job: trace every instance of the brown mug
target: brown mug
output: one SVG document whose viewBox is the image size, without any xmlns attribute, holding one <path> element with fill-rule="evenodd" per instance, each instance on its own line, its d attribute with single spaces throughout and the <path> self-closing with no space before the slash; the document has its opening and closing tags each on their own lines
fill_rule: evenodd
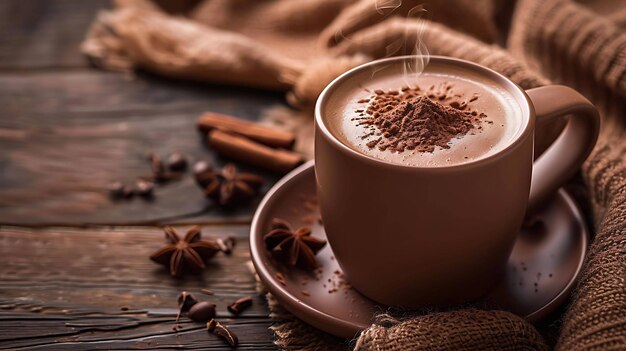
<svg viewBox="0 0 626 351">
<path fill-rule="evenodd" d="M 480 298 L 496 283 L 504 269 L 525 214 L 547 200 L 573 175 L 590 153 L 597 139 L 600 120 L 596 108 L 579 93 L 565 86 L 546 86 L 525 91 L 507 78 L 492 70 L 470 62 L 446 57 L 431 57 L 425 71 L 434 66 L 448 68 L 452 71 L 471 72 L 473 76 L 492 82 L 509 93 L 521 110 L 522 127 L 509 144 L 496 153 L 468 163 L 442 167 L 416 167 L 382 161 L 350 148 L 334 135 L 327 123 L 328 100 L 341 89 L 354 89 L 355 81 L 371 79 L 392 67 L 405 64 L 416 57 L 405 56 L 373 61 L 348 71 L 329 84 L 319 97 L 315 112 L 315 170 L 322 217 L 327 236 L 337 260 L 351 285 L 367 297 L 390 306 L 414 307 L 463 303 Z M 567 125 L 556 141 L 533 163 L 536 118 L 542 123 L 564 118 L 568 119 Z"/>
</svg>

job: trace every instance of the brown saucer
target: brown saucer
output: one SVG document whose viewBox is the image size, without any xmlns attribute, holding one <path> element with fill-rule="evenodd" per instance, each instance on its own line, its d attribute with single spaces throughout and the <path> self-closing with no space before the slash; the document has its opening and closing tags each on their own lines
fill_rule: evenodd
<svg viewBox="0 0 626 351">
<path fill-rule="evenodd" d="M 304 321 L 326 332 L 345 338 L 352 338 L 360 331 L 369 326 L 375 313 L 387 309 L 361 295 L 344 281 L 338 264 L 328 244 L 317 256 L 322 269 L 316 273 L 287 269 L 271 257 L 264 247 L 263 236 L 268 230 L 271 219 L 275 217 L 289 221 L 294 227 L 307 226 L 312 228 L 314 237 L 325 238 L 324 229 L 320 222 L 316 199 L 316 187 L 313 161 L 310 161 L 288 174 L 269 191 L 259 206 L 252 223 L 250 241 L 252 259 L 260 278 L 275 297 L 286 309 Z M 556 309 L 566 299 L 581 268 L 587 249 L 588 233 L 579 210 L 571 198 L 563 189 L 533 220 L 533 224 L 521 231 L 508 263 L 505 276 L 482 303 L 497 308 L 506 309 L 533 321 L 537 321 Z M 280 282 L 276 273 L 282 273 L 285 282 Z"/>
</svg>

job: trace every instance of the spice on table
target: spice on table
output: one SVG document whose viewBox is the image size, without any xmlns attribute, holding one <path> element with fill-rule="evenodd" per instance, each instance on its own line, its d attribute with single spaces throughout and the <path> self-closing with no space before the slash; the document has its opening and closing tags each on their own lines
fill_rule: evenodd
<svg viewBox="0 0 626 351">
<path fill-rule="evenodd" d="M 295 230 L 292 227 L 288 222 L 280 219 L 274 218 L 271 225 L 271 231 L 264 236 L 264 241 L 267 248 L 278 259 L 284 261 L 287 265 L 292 267 L 296 266 L 308 270 L 312 270 L 319 266 L 315 255 L 326 245 L 326 241 L 311 236 L 311 229 L 307 227 L 301 227 Z"/>
<path fill-rule="evenodd" d="M 201 231 L 199 227 L 195 226 L 190 229 L 182 240 L 175 229 L 170 226 L 165 226 L 164 231 L 168 244 L 150 256 L 153 261 L 168 266 L 172 276 L 177 277 L 181 276 L 187 270 L 194 272 L 205 268 L 205 263 L 217 253 L 221 250 L 214 240 L 201 240 Z"/>
<path fill-rule="evenodd" d="M 146 180 L 151 181 L 158 183 L 162 183 L 180 178 L 180 174 L 176 172 L 171 172 L 166 170 L 160 156 L 157 154 L 151 153 L 148 158 L 150 162 L 151 166 L 152 175 L 148 177 L 142 177 Z"/>
<path fill-rule="evenodd" d="M 131 198 L 134 194 L 133 190 L 128 186 L 122 183 L 122 182 L 117 181 L 112 183 L 108 186 L 110 196 L 115 199 L 127 198 Z"/>
<path fill-rule="evenodd" d="M 188 312 L 190 308 L 198 302 L 198 300 L 191 294 L 185 291 L 182 291 L 178 298 L 178 302 L 179 310 L 176 319 L 177 322 L 179 319 L 181 314 Z"/>
<path fill-rule="evenodd" d="M 257 166 L 275 172 L 282 173 L 286 173 L 302 163 L 304 161 L 301 154 L 291 151 L 272 148 L 241 136 L 219 130 L 214 130 L 208 133 L 208 145 L 218 153 L 229 158 L 248 164 Z"/>
<path fill-rule="evenodd" d="M 187 160 L 186 156 L 182 153 L 178 151 L 176 151 L 169 155 L 167 161 L 168 168 L 170 171 L 174 171 L 176 172 L 185 170 L 187 167 Z"/>
<path fill-rule="evenodd" d="M 238 338 L 235 333 L 228 328 L 213 319 L 211 319 L 207 324 L 207 330 L 219 336 L 225 340 L 232 347 L 237 346 L 238 342 Z"/>
<path fill-rule="evenodd" d="M 154 187 L 154 183 L 152 182 L 141 179 L 138 179 L 136 182 L 135 189 L 135 193 L 140 196 L 145 197 L 150 197 L 153 195 Z"/>
<path fill-rule="evenodd" d="M 246 309 L 250 307 L 251 307 L 253 302 L 251 297 L 247 296 L 248 297 L 243 297 L 237 300 L 228 306 L 227 308 L 232 314 L 237 315 L 238 315 Z"/>
<path fill-rule="evenodd" d="M 238 173 L 235 164 L 229 163 L 219 172 L 211 169 L 195 175 L 196 181 L 199 186 L 204 189 L 205 196 L 214 200 L 221 206 L 228 206 L 247 201 L 254 197 L 263 183 L 263 179 L 261 177 L 251 173 Z"/>
<path fill-rule="evenodd" d="M 212 166 L 209 162 L 205 161 L 197 161 L 193 166 L 193 170 L 194 176 L 207 172 L 211 170 L 212 170 Z"/>
<path fill-rule="evenodd" d="M 206 289 L 200 289 L 200 292 L 206 295 L 214 295 L 214 292 L 212 290 Z"/>
<path fill-rule="evenodd" d="M 220 238 L 217 239 L 217 242 L 222 252 L 227 255 L 231 255 L 234 248 L 236 244 L 236 238 L 232 236 L 228 236 L 228 237 L 224 239 Z"/>
<path fill-rule="evenodd" d="M 188 312 L 187 317 L 196 322 L 205 322 L 215 317 L 216 313 L 216 305 L 205 301 L 201 301 L 193 305 Z"/>
<path fill-rule="evenodd" d="M 265 126 L 258 123 L 241 119 L 235 117 L 217 113 L 207 112 L 200 116 L 197 122 L 198 129 L 206 133 L 215 129 L 225 131 L 244 136 L 250 139 L 271 147 L 289 149 L 293 147 L 296 137 L 294 133 L 277 129 L 273 127 Z"/>
</svg>

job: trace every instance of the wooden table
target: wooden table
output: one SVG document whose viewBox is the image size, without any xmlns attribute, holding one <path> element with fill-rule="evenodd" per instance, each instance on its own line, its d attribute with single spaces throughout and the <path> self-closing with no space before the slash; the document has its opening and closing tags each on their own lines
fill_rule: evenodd
<svg viewBox="0 0 626 351">
<path fill-rule="evenodd" d="M 217 304 L 219 318 L 240 336 L 240 349 L 274 349 L 266 303 L 255 291 L 255 280 L 247 268 L 249 224 L 258 201 L 232 212 L 221 211 L 205 199 L 190 177 L 157 189 L 154 200 L 111 201 L 105 188 L 113 180 L 131 181 L 150 172 L 145 156 L 153 151 L 164 156 L 178 149 L 196 160 L 208 160 L 220 166 L 227 160 L 219 159 L 205 147 L 193 124 L 199 114 L 209 109 L 255 120 L 264 108 L 283 103 L 282 95 L 254 90 L 168 80 L 143 73 L 133 77 L 91 69 L 77 49 L 98 9 L 110 7 L 109 0 L 2 0 L 0 6 L 0 349 L 217 349 L 228 348 L 222 340 L 208 333 L 202 325 L 183 320 L 181 330 L 175 331 L 176 298 L 182 289 L 198 294 L 201 288 L 210 288 L 216 295 L 206 297 Z M 147 259 L 163 242 L 162 224 L 173 224 L 183 230 L 191 224 L 201 224 L 206 237 L 232 235 L 239 239 L 233 256 L 218 256 L 202 275 L 173 280 L 166 270 Z M 244 295 L 254 296 L 254 306 L 237 318 L 226 312 L 226 305 Z M 275 174 L 261 173 L 268 180 L 263 192 L 279 178 Z"/>
</svg>

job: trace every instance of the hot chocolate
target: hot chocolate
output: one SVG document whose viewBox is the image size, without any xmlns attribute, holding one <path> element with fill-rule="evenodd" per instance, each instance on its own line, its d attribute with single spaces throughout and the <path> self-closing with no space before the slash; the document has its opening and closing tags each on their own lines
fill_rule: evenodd
<svg viewBox="0 0 626 351">
<path fill-rule="evenodd" d="M 345 145 L 365 155 L 391 163 L 417 167 L 443 167 L 472 162 L 492 155 L 505 147 L 512 141 L 522 128 L 522 113 L 512 97 L 495 83 L 458 68 L 451 68 L 431 63 L 418 78 L 409 80 L 401 67 L 391 66 L 375 72 L 363 73 L 351 77 L 352 84 L 343 84 L 344 89 L 333 92 L 325 111 L 326 120 L 330 130 Z"/>
</svg>

